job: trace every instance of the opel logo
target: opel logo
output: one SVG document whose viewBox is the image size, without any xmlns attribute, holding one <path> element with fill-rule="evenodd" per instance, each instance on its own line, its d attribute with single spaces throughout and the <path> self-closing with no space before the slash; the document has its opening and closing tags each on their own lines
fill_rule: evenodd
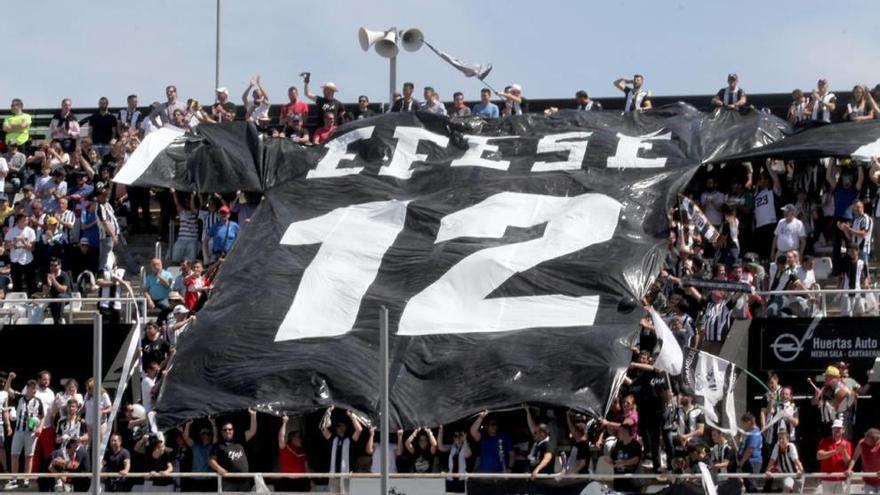
<svg viewBox="0 0 880 495">
<path fill-rule="evenodd" d="M 803 350 L 803 342 L 791 333 L 786 333 L 778 336 L 774 342 L 770 345 L 777 359 L 782 362 L 790 362 L 795 360 Z"/>
</svg>

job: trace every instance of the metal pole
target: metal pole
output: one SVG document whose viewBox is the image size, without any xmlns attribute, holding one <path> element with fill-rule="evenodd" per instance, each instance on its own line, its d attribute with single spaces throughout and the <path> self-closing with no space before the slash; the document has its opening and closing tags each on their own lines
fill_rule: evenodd
<svg viewBox="0 0 880 495">
<path fill-rule="evenodd" d="M 213 89 L 220 88 L 220 30 L 221 8 L 221 0 L 216 0 L 216 16 L 215 33 L 216 37 L 215 42 L 215 84 Z"/>
<path fill-rule="evenodd" d="M 102 318 L 101 313 L 95 313 L 93 323 L 93 384 L 92 397 L 93 403 L 91 404 L 93 421 L 92 425 L 91 450 L 92 474 L 92 485 L 91 489 L 92 493 L 96 495 L 100 493 L 100 483 L 101 461 L 100 453 L 101 441 L 100 435 L 101 415 L 100 415 L 102 395 Z"/>
<path fill-rule="evenodd" d="M 389 89 L 389 107 L 388 105 L 389 113 L 394 103 L 394 95 L 396 88 L 396 56 L 389 59 L 390 69 L 390 73 L 389 78 L 390 82 Z"/>
<path fill-rule="evenodd" d="M 389 461 L 388 456 L 390 432 L 389 403 L 389 343 L 388 312 L 387 307 L 381 306 L 379 314 L 380 334 L 380 433 L 384 438 L 380 438 L 380 456 L 381 466 L 380 495 L 388 495 L 389 471 Z"/>
</svg>

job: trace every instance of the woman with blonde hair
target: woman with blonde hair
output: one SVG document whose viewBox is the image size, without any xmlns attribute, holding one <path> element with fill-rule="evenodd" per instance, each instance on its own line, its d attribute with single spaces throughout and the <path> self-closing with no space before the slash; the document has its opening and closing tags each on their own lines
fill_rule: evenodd
<svg viewBox="0 0 880 495">
<path fill-rule="evenodd" d="M 851 102 L 847 104 L 844 119 L 851 121 L 865 121 L 872 120 L 877 116 L 875 110 L 877 105 L 871 96 L 866 86 L 862 85 L 855 85 L 852 91 L 852 98 Z"/>
<path fill-rule="evenodd" d="M 85 412 L 84 414 L 87 425 L 88 433 L 90 439 L 93 434 L 93 426 L 95 421 L 94 414 L 94 406 L 93 401 L 96 400 L 94 388 L 94 378 L 89 378 L 86 382 L 85 406 L 84 404 Z M 106 390 L 102 387 L 100 393 L 99 411 L 100 417 L 101 433 L 102 437 L 106 433 L 108 417 L 112 409 L 112 402 Z"/>
</svg>

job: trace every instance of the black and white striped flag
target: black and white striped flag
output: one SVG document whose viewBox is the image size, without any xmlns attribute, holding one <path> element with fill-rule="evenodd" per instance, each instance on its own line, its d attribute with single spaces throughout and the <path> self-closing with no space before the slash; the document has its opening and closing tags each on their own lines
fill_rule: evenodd
<svg viewBox="0 0 880 495">
<path fill-rule="evenodd" d="M 685 349 L 684 381 L 698 399 L 702 399 L 702 408 L 708 425 L 731 435 L 737 434 L 737 418 L 734 402 L 734 387 L 741 370 L 732 363 L 716 356 L 690 347 Z"/>
<path fill-rule="evenodd" d="M 701 209 L 690 199 L 682 195 L 680 198 L 681 209 L 687 217 L 687 220 L 692 223 L 704 239 L 712 243 L 716 242 L 720 234 L 711 224 Z"/>
</svg>

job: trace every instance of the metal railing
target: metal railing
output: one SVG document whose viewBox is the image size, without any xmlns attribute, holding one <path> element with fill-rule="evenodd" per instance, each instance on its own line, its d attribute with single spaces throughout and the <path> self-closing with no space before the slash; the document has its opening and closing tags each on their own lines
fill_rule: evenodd
<svg viewBox="0 0 880 495">
<path fill-rule="evenodd" d="M 118 472 L 81 472 L 79 473 L 38 473 L 24 474 L 0 473 L 0 481 L 16 480 L 61 479 L 93 479 L 164 480 L 178 480 L 189 479 L 212 480 L 216 483 L 216 492 L 223 492 L 223 480 L 290 480 L 303 479 L 320 480 L 337 479 L 341 480 L 380 479 L 379 473 L 283 473 L 275 472 L 227 473 L 222 476 L 214 472 L 175 472 L 165 475 L 158 475 L 154 473 L 132 472 L 121 478 Z M 389 473 L 390 479 L 449 479 L 454 478 L 465 481 L 473 479 L 486 480 L 593 481 L 609 484 L 619 480 L 635 481 L 655 485 L 666 485 L 684 481 L 699 483 L 702 479 L 700 474 L 675 474 L 671 473 L 653 474 L 636 473 L 632 474 L 575 474 L 561 473 L 532 475 L 528 473 L 461 473 L 434 472 L 430 473 Z M 794 478 L 805 482 L 830 477 L 839 478 L 845 485 L 844 493 L 850 493 L 854 482 L 877 477 L 876 472 L 830 473 L 813 472 L 800 474 L 792 473 L 749 474 L 743 473 L 717 473 L 718 482 L 732 479 L 761 481 Z"/>
<path fill-rule="evenodd" d="M 863 288 L 861 289 L 808 289 L 755 291 L 755 294 L 765 297 L 772 296 L 806 296 L 810 299 L 817 300 L 819 304 L 819 312 L 823 315 L 828 314 L 828 302 L 827 298 L 830 296 L 836 296 L 851 295 L 856 296 L 869 294 L 880 295 L 880 289 L 876 288 Z M 872 316 L 867 313 L 860 316 Z"/>
<path fill-rule="evenodd" d="M 40 324 L 44 322 L 46 310 L 51 303 L 58 303 L 66 305 L 64 311 L 67 317 L 66 323 L 73 323 L 74 314 L 92 314 L 97 311 L 86 311 L 74 309 L 77 304 L 81 309 L 83 303 L 95 302 L 99 308 L 101 303 L 111 303 L 120 302 L 122 306 L 121 322 L 130 323 L 135 322 L 136 306 L 141 309 L 140 314 L 147 314 L 146 297 L 80 297 L 40 298 L 16 299 L 7 299 L 0 302 L 0 320 L 7 320 L 9 324 L 14 324 L 19 318 L 11 319 L 17 316 L 29 319 L 28 324 Z M 22 308 L 25 312 L 25 316 L 20 316 L 17 306 Z M 38 322 L 32 315 L 35 314 L 43 315 Z"/>
</svg>

